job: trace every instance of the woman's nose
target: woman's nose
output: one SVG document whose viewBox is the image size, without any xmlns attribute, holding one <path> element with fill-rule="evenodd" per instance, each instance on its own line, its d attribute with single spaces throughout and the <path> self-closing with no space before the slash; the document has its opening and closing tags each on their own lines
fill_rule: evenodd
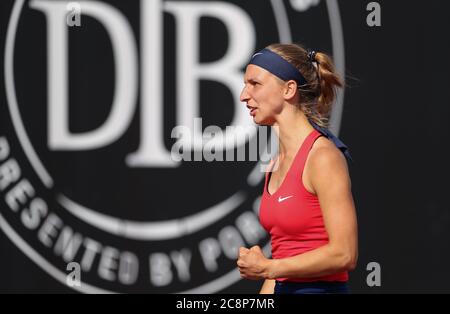
<svg viewBox="0 0 450 314">
<path fill-rule="evenodd" d="M 244 87 L 241 92 L 240 96 L 240 100 L 241 102 L 245 102 L 248 101 L 249 97 L 247 92 L 246 87 Z"/>
</svg>

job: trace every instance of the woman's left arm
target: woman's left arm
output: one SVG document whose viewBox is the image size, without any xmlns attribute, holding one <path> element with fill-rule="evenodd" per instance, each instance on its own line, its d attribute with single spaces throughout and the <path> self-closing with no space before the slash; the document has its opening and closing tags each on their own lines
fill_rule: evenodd
<svg viewBox="0 0 450 314">
<path fill-rule="evenodd" d="M 317 277 L 354 269 L 358 258 L 358 244 L 356 212 L 351 190 L 351 183 L 345 157 L 337 150 L 326 147 L 322 147 L 310 152 L 309 160 L 308 175 L 315 193 L 318 197 L 322 211 L 325 227 L 329 237 L 329 243 L 316 249 L 292 257 L 280 259 L 266 259 L 256 250 L 245 256 L 238 264 L 243 278 L 253 279 L 296 278 Z M 255 254 L 260 256 L 251 256 Z"/>
</svg>

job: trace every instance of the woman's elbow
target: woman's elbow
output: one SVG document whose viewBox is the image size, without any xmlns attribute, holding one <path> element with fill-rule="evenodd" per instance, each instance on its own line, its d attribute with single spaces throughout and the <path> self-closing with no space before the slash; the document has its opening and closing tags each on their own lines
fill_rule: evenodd
<svg viewBox="0 0 450 314">
<path fill-rule="evenodd" d="M 353 252 L 349 250 L 350 251 L 342 251 L 337 254 L 338 258 L 337 259 L 337 268 L 341 271 L 351 271 L 355 269 L 357 265 L 358 256 L 357 252 Z"/>
<path fill-rule="evenodd" d="M 350 252 L 346 254 L 344 265 L 345 270 L 349 271 L 353 271 L 357 266 L 358 255 L 357 252 Z"/>
<path fill-rule="evenodd" d="M 345 266 L 345 270 L 349 271 L 353 271 L 356 268 L 357 264 L 357 256 L 354 256 L 350 255 L 347 259 L 347 260 L 344 266 Z"/>
</svg>

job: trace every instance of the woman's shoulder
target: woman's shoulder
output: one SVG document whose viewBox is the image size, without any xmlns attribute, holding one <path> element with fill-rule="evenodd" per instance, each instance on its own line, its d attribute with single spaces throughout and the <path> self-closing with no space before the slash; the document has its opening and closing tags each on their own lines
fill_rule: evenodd
<svg viewBox="0 0 450 314">
<path fill-rule="evenodd" d="M 304 168 L 303 183 L 306 189 L 312 193 L 317 195 L 317 188 L 320 184 L 322 182 L 333 180 L 342 180 L 346 175 L 347 177 L 346 161 L 345 157 L 341 151 L 336 147 L 334 143 L 324 136 L 320 136 L 314 143 L 307 157 Z"/>
<path fill-rule="evenodd" d="M 309 164 L 309 168 L 316 170 L 325 170 L 336 167 L 346 166 L 346 159 L 344 155 L 340 149 L 330 140 L 324 136 L 320 136 L 314 143 L 309 153 L 307 158 L 306 163 Z"/>
</svg>

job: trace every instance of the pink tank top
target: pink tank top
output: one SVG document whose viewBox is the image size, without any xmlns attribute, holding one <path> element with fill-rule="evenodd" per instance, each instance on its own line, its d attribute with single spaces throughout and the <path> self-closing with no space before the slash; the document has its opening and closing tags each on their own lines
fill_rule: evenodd
<svg viewBox="0 0 450 314">
<path fill-rule="evenodd" d="M 299 149 L 284 180 L 278 189 L 271 195 L 268 191 L 268 184 L 271 172 L 267 172 L 265 182 L 264 190 L 261 201 L 260 210 L 260 221 L 262 225 L 271 236 L 272 246 L 272 257 L 276 260 L 301 254 L 327 244 L 329 240 L 324 223 L 321 208 L 317 196 L 309 192 L 304 186 L 302 180 L 302 175 L 306 159 L 316 139 L 323 135 L 314 129 L 306 138 Z M 335 274 L 312 278 L 277 278 L 278 281 L 304 282 L 319 281 L 348 281 L 348 272 L 341 272 Z"/>
</svg>

